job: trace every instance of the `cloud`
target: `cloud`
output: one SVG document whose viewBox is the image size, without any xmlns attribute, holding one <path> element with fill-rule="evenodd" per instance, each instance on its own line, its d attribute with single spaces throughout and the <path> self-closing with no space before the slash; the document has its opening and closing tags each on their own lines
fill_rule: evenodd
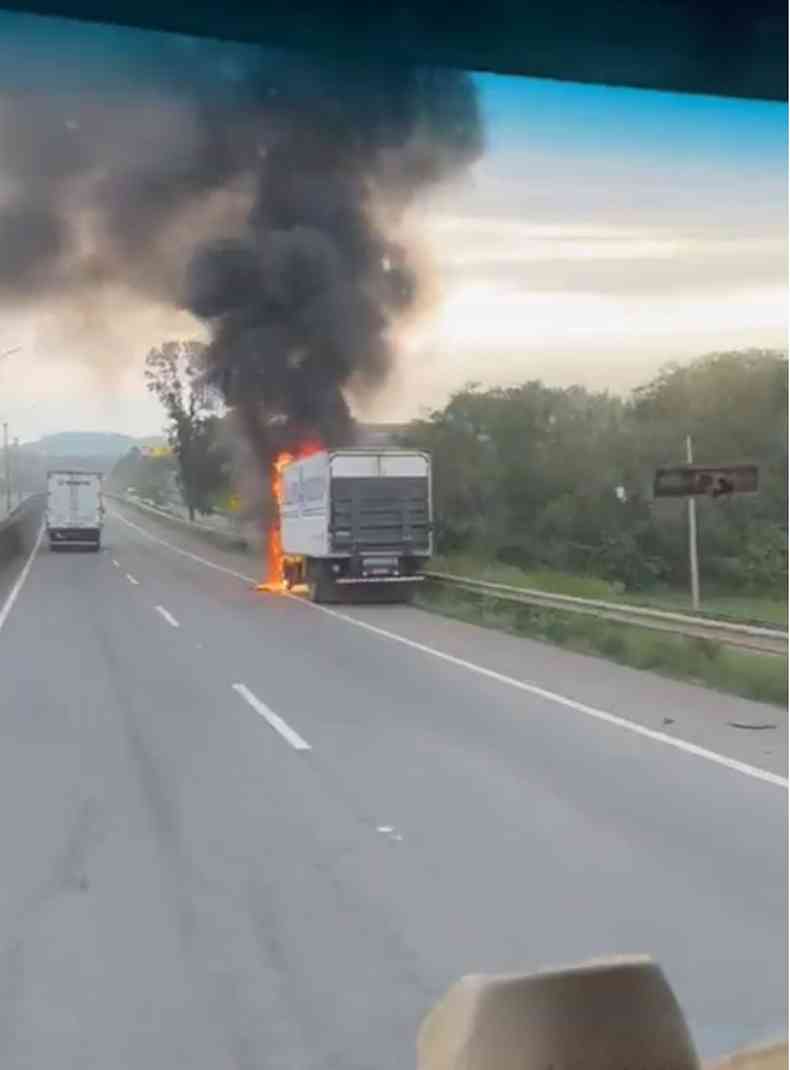
<svg viewBox="0 0 790 1070">
<path fill-rule="evenodd" d="M 739 302 L 716 296 L 652 297 L 628 300 L 593 292 L 570 294 L 566 291 L 528 293 L 515 287 L 503 288 L 479 282 L 450 290 L 430 324 L 413 333 L 413 345 L 429 342 L 441 345 L 449 352 L 461 347 L 487 346 L 490 350 L 510 349 L 519 344 L 553 344 L 581 338 L 601 338 L 618 347 L 650 336 L 664 336 L 674 341 L 717 332 L 769 329 L 782 330 L 787 322 L 786 293 L 782 287 L 749 288 L 743 291 Z"/>
<path fill-rule="evenodd" d="M 465 217 L 458 215 L 425 220 L 424 230 L 436 249 L 438 265 L 448 290 L 476 283 L 518 291 L 523 294 L 547 292 L 595 293 L 626 298 L 637 296 L 671 296 L 685 299 L 696 293 L 705 299 L 713 293 L 739 295 L 750 289 L 785 285 L 788 246 L 782 234 L 771 236 L 756 232 L 737 237 L 692 230 L 585 223 L 548 224 L 501 218 Z"/>
</svg>

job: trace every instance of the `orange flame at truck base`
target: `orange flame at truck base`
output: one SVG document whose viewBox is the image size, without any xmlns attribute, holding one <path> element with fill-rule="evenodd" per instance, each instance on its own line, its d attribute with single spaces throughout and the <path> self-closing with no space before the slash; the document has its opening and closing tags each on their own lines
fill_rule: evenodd
<svg viewBox="0 0 790 1070">
<path fill-rule="evenodd" d="M 301 460 L 325 449 L 319 441 L 306 441 L 297 448 L 295 452 L 281 451 L 273 461 L 271 471 L 271 492 L 276 512 L 267 532 L 266 559 L 266 578 L 256 589 L 270 593 L 277 593 L 287 590 L 284 574 L 284 555 L 281 530 L 281 509 L 283 497 L 283 469 L 295 460 Z"/>
</svg>

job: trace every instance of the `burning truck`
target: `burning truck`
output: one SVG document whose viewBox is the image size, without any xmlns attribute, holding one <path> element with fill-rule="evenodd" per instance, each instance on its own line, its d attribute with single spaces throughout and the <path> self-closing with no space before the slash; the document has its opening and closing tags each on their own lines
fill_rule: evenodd
<svg viewBox="0 0 790 1070">
<path fill-rule="evenodd" d="M 433 529 L 430 456 L 424 452 L 402 449 L 335 449 L 307 448 L 298 455 L 280 454 L 274 465 L 273 489 L 280 516 L 270 529 L 268 543 L 268 575 L 262 589 L 279 590 L 305 587 L 314 602 L 331 602 L 351 598 L 363 589 L 386 601 L 407 601 L 423 577 L 421 573 L 433 550 Z"/>
</svg>

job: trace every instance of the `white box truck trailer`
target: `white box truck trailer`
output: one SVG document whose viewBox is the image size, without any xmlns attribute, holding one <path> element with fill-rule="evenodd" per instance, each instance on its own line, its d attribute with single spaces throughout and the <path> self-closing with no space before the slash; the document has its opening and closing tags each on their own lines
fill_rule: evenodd
<svg viewBox="0 0 790 1070">
<path fill-rule="evenodd" d="M 335 601 L 363 588 L 375 588 L 380 595 L 386 591 L 392 600 L 407 600 L 422 577 L 420 573 L 433 551 L 431 457 L 423 452 L 397 449 L 344 449 L 317 453 L 287 465 L 282 472 L 280 516 L 284 577 L 287 586 L 306 584 L 313 601 Z"/>
<path fill-rule="evenodd" d="M 50 549 L 55 550 L 67 545 L 91 547 L 98 551 L 100 547 L 104 513 L 101 474 L 93 472 L 60 470 L 48 472 L 48 484 L 46 524 Z"/>
</svg>

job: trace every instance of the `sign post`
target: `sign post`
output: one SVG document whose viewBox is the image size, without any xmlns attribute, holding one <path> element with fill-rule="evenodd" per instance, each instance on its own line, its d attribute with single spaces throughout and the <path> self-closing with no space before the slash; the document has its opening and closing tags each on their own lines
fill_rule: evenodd
<svg viewBox="0 0 790 1070">
<path fill-rule="evenodd" d="M 693 495 L 689 495 L 687 499 L 690 571 L 691 595 L 692 607 L 695 612 L 700 609 L 700 595 L 696 515 L 696 501 Z M 691 436 L 686 435 L 686 458 L 689 465 L 693 464 L 693 452 Z"/>
<path fill-rule="evenodd" d="M 687 497 L 688 515 L 690 577 L 692 606 L 697 611 L 700 607 L 699 574 L 697 540 L 696 505 L 695 496 L 708 496 L 715 499 L 735 493 L 755 493 L 758 488 L 758 467 L 753 464 L 740 464 L 725 466 L 713 466 L 697 465 L 693 464 L 693 450 L 691 436 L 686 435 L 686 465 L 661 467 L 656 470 L 654 480 L 654 497 Z"/>
</svg>

